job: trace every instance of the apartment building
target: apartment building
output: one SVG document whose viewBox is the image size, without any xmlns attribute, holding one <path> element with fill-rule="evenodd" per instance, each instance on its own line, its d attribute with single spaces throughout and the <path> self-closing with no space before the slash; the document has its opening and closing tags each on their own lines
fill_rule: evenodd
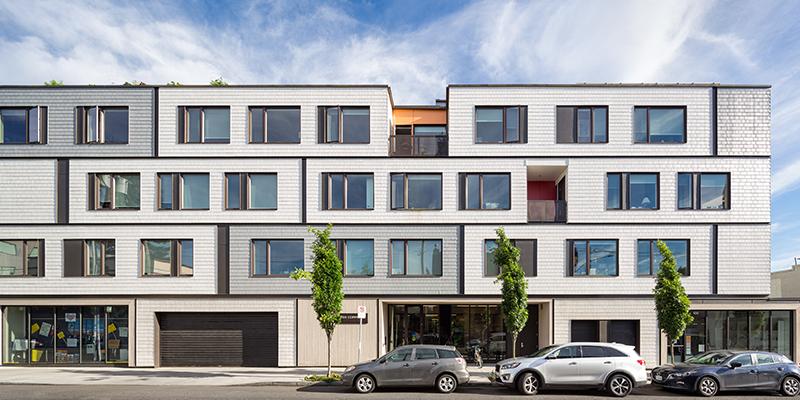
<svg viewBox="0 0 800 400">
<path fill-rule="evenodd" d="M 770 301 L 770 86 L 691 84 L 580 84 L 576 85 L 449 85 L 446 98 L 429 105 L 396 105 L 386 85 L 137 86 L 0 87 L 0 333 L 3 365 L 125 365 L 139 367 L 211 365 L 272 366 L 323 366 L 326 344 L 311 305 L 309 283 L 288 278 L 294 268 L 312 269 L 310 226 L 334 225 L 332 236 L 343 261 L 345 299 L 342 323 L 334 333 L 334 365 L 353 364 L 359 356 L 357 307 L 365 305 L 360 358 L 371 359 L 405 343 L 450 343 L 467 355 L 478 345 L 487 361 L 502 359 L 511 351 L 499 309 L 498 267 L 491 261 L 496 227 L 502 226 L 520 249 L 529 289 L 529 320 L 517 344 L 517 353 L 527 353 L 545 345 L 573 340 L 615 341 L 635 345 L 650 366 L 666 361 L 666 343 L 657 326 L 652 293 L 659 257 L 653 241 L 664 239 L 675 254 L 696 320 L 679 343 L 681 357 L 717 348 L 765 348 L 798 358 L 797 302 Z"/>
</svg>

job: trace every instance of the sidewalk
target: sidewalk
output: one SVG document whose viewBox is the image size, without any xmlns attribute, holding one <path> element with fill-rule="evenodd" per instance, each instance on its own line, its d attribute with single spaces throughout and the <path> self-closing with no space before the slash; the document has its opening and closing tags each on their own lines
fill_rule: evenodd
<svg viewBox="0 0 800 400">
<path fill-rule="evenodd" d="M 182 385 L 201 386 L 267 386 L 271 385 L 288 386 L 301 386 L 313 383 L 302 380 L 305 376 L 315 374 L 325 374 L 326 368 L 156 368 L 57 367 L 22 367 L 0 366 L 0 385 L 9 384 L 100 385 L 141 385 L 164 386 Z M 468 367 L 471 378 L 470 384 L 490 384 L 487 378 L 492 367 L 484 366 L 484 368 Z M 341 373 L 344 368 L 334 368 L 334 372 Z"/>
</svg>

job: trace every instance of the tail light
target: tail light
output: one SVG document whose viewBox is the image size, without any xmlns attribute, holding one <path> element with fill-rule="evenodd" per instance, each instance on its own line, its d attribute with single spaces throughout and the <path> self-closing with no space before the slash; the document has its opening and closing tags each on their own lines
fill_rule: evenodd
<svg viewBox="0 0 800 400">
<path fill-rule="evenodd" d="M 637 363 L 642 366 L 646 366 L 646 363 L 644 359 L 639 359 L 638 358 Z"/>
<path fill-rule="evenodd" d="M 457 362 L 460 364 L 464 364 L 465 362 L 465 361 L 463 357 L 459 358 L 457 358 Z"/>
</svg>

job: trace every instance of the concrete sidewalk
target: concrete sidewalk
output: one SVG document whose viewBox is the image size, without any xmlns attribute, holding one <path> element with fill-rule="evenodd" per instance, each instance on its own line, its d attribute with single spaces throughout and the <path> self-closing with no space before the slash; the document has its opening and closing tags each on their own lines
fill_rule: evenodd
<svg viewBox="0 0 800 400">
<path fill-rule="evenodd" d="M 0 385 L 17 384 L 97 385 L 139 385 L 168 386 L 174 385 L 211 386 L 267 386 L 271 385 L 290 386 L 302 386 L 314 383 L 304 381 L 304 376 L 325 374 L 326 368 L 156 368 L 56 367 L 22 367 L 0 366 Z M 468 367 L 471 377 L 470 384 L 490 384 L 487 378 L 493 367 L 485 366 L 484 368 Z M 334 368 L 334 372 L 341 373 L 344 368 Z"/>
</svg>

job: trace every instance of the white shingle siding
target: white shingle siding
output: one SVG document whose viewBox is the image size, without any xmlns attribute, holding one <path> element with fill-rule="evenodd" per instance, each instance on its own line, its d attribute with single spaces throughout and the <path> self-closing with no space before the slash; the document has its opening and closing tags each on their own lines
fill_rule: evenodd
<svg viewBox="0 0 800 400">
<path fill-rule="evenodd" d="M 56 160 L 0 160 L 0 213 L 0 224 L 23 223 L 55 223 L 56 213 Z"/>
<path fill-rule="evenodd" d="M 771 89 L 735 89 L 719 88 L 717 98 L 718 122 L 718 155 L 754 155 L 769 156 L 771 152 Z"/>
<path fill-rule="evenodd" d="M 771 237 L 770 225 L 719 225 L 718 258 L 719 262 L 718 273 L 718 290 L 720 295 L 749 295 L 766 296 L 770 294 Z"/>
</svg>

